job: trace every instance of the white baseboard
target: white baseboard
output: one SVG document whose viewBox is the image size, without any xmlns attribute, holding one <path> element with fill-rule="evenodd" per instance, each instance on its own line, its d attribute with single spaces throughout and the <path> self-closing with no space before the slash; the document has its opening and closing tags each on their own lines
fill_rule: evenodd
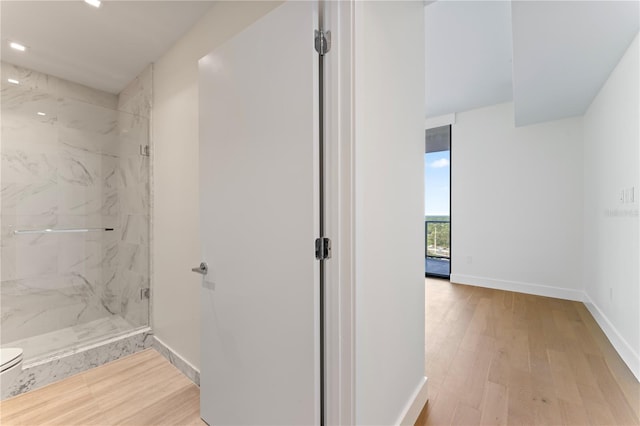
<svg viewBox="0 0 640 426">
<path fill-rule="evenodd" d="M 584 293 L 584 303 L 587 308 L 597 323 L 622 359 L 634 375 L 639 382 L 640 380 L 640 357 L 622 336 L 608 318 L 591 299 L 588 294 Z"/>
<path fill-rule="evenodd" d="M 411 398 L 402 412 L 396 424 L 402 426 L 413 426 L 420 414 L 428 399 L 427 390 L 428 389 L 427 384 L 428 380 L 427 377 L 423 377 L 413 393 Z"/>
<path fill-rule="evenodd" d="M 158 352 L 195 384 L 199 386 L 200 384 L 200 374 L 199 370 L 186 360 L 170 347 L 156 336 L 154 336 L 154 340 L 152 346 Z"/>
<path fill-rule="evenodd" d="M 456 274 L 451 274 L 450 281 L 454 283 L 502 290 L 582 302 L 583 302 L 617 352 L 636 378 L 640 381 L 640 356 L 632 348 L 602 311 L 590 298 L 587 294 L 582 291 L 527 283 L 510 281 Z"/>
<path fill-rule="evenodd" d="M 496 279 L 457 274 L 451 274 L 450 279 L 452 283 L 462 284 L 495 289 L 522 293 L 582 302 L 584 299 L 584 293 L 580 290 L 569 289 L 522 282 L 501 280 Z"/>
</svg>

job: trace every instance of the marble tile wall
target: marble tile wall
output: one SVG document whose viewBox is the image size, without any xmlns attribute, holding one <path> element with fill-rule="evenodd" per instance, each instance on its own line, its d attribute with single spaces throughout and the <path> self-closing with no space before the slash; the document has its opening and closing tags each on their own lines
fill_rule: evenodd
<svg viewBox="0 0 640 426">
<path fill-rule="evenodd" d="M 117 96 L 2 62 L 0 151 L 1 155 L 0 262 L 0 343 L 3 344 L 92 321 L 107 316 L 120 315 L 136 327 L 148 324 L 148 300 L 140 300 L 140 289 L 149 287 L 149 158 L 140 154 L 140 146 L 149 144 L 149 116 L 151 97 L 151 69 L 146 70 Z M 13 235 L 15 229 L 68 228 L 95 228 L 115 228 L 114 232 L 34 235 Z M 21 84 L 8 83 L 7 78 L 18 80 Z"/>
<path fill-rule="evenodd" d="M 139 298 L 140 290 L 150 288 L 150 155 L 140 155 L 140 146 L 150 146 L 149 126 L 152 102 L 152 66 L 150 65 L 118 95 L 118 127 L 127 131 L 121 132 L 120 139 L 119 167 L 120 185 L 120 214 L 118 250 L 119 255 L 118 272 L 118 282 L 120 286 L 119 311 L 128 322 L 137 326 L 149 324 L 149 300 Z"/>
</svg>

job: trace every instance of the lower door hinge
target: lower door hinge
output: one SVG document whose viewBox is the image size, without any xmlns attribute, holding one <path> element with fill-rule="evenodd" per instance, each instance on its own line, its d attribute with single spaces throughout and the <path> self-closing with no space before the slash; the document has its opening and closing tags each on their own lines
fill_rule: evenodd
<svg viewBox="0 0 640 426">
<path fill-rule="evenodd" d="M 331 258 L 331 240 L 328 238 L 317 238 L 315 241 L 315 254 L 317 260 L 323 260 Z"/>
<path fill-rule="evenodd" d="M 322 30 L 315 30 L 315 49 L 320 56 L 323 56 L 330 51 L 331 45 L 331 32 Z"/>
</svg>

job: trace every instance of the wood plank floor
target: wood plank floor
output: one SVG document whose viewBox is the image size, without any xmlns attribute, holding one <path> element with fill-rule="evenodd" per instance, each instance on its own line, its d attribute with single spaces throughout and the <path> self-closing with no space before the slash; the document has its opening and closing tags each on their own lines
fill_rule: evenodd
<svg viewBox="0 0 640 426">
<path fill-rule="evenodd" d="M 454 284 L 444 280 L 426 279 L 426 374 L 429 380 L 429 401 L 415 425 L 638 425 L 640 414 L 640 385 L 615 351 L 586 308 L 582 303 Z"/>
<path fill-rule="evenodd" d="M 0 425 L 50 425 L 205 425 L 199 417 L 199 388 L 183 375 L 153 348 L 138 353 L 76 375 L 64 380 L 7 400 L 0 403 Z"/>
<path fill-rule="evenodd" d="M 640 386 L 615 351 L 584 306 L 580 303 L 454 284 L 441 280 L 426 279 L 426 371 L 429 378 L 429 402 L 418 419 L 416 426 L 433 425 L 640 425 Z M 150 349 L 0 403 L 0 425 L 204 425 L 199 416 L 199 389 L 154 350 Z"/>
</svg>

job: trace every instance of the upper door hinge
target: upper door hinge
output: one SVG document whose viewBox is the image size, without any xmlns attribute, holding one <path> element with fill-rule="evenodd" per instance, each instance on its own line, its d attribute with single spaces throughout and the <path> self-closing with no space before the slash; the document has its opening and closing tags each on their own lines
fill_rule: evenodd
<svg viewBox="0 0 640 426">
<path fill-rule="evenodd" d="M 317 260 L 325 260 L 331 258 L 331 240 L 328 238 L 317 238 L 315 241 L 315 254 Z"/>
<path fill-rule="evenodd" d="M 319 54 L 319 55 L 323 56 L 330 51 L 331 45 L 331 31 L 315 30 L 315 49 Z"/>
</svg>

